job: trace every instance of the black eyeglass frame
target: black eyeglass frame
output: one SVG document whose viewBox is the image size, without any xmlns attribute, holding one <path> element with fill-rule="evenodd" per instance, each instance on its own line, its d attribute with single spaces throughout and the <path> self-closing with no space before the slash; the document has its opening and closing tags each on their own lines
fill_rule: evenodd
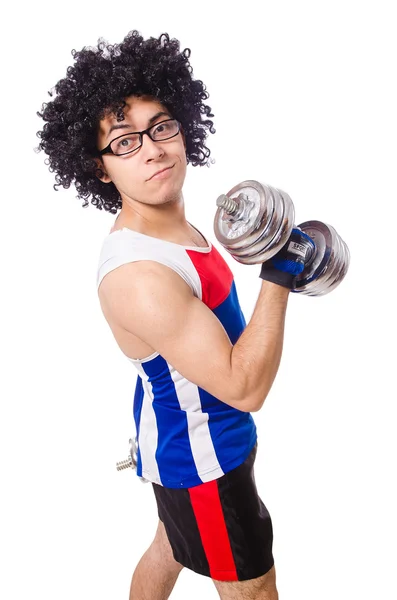
<svg viewBox="0 0 397 600">
<path fill-rule="evenodd" d="M 170 118 L 157 123 L 142 131 L 138 132 L 131 132 L 123 134 L 115 138 L 103 149 L 98 151 L 98 154 L 101 156 L 106 153 L 112 154 L 116 156 L 123 156 L 130 153 L 137 151 L 142 146 L 143 142 L 143 135 L 147 134 L 150 139 L 155 142 L 164 141 L 170 139 L 177 136 L 180 132 L 181 124 L 176 119 Z M 136 135 L 137 133 L 140 137 L 140 144 L 135 148 L 127 152 L 120 154 L 115 154 L 111 148 L 111 145 L 117 140 L 123 137 L 130 135 Z M 178 131 L 171 136 L 160 140 L 155 140 L 150 133 L 151 130 L 164 123 L 170 121 L 175 121 L 178 127 Z"/>
</svg>

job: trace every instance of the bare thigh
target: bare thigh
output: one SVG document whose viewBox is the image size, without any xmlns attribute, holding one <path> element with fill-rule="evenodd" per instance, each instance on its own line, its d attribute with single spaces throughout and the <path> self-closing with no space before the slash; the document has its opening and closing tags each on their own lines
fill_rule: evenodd
<svg viewBox="0 0 397 600">
<path fill-rule="evenodd" d="M 275 568 L 274 566 L 264 575 L 254 579 L 243 581 L 222 581 L 212 580 L 220 596 L 221 600 L 278 600 L 278 595 L 276 585 L 276 579 Z"/>
<path fill-rule="evenodd" d="M 173 552 L 168 539 L 163 522 L 159 519 L 158 525 L 154 539 L 151 548 L 161 560 L 162 563 L 167 566 L 167 568 L 176 573 L 179 573 L 184 567 L 180 563 L 176 561 L 173 555 Z"/>
</svg>

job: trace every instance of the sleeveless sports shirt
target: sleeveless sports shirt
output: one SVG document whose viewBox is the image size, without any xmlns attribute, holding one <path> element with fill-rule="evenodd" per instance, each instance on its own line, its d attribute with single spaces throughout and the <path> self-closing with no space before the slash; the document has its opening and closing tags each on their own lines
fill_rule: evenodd
<svg viewBox="0 0 397 600">
<path fill-rule="evenodd" d="M 218 478 L 241 464 L 248 456 L 256 442 L 257 432 L 252 415 L 229 406 L 203 389 L 189 381 L 159 354 L 155 353 L 142 359 L 128 358 L 138 371 L 135 388 L 133 412 L 137 436 L 137 476 L 168 488 L 192 487 Z M 126 228 L 110 233 L 104 240 L 100 254 L 97 276 L 97 290 L 105 274 L 124 264 L 135 261 L 150 260 L 164 264 L 180 275 L 191 288 L 194 295 L 207 305 L 221 322 L 234 346 L 247 324 L 240 306 L 232 272 L 224 259 L 210 242 L 208 248 L 188 247 L 142 234 Z"/>
</svg>

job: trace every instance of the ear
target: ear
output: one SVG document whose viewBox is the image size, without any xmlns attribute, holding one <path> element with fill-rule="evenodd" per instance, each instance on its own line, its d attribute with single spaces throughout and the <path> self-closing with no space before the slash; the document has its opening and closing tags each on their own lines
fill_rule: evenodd
<svg viewBox="0 0 397 600">
<path fill-rule="evenodd" d="M 95 173 L 98 178 L 99 179 L 104 183 L 110 183 L 111 179 L 107 173 L 106 172 L 103 163 L 99 158 L 94 159 L 97 165 L 97 169 Z"/>
</svg>

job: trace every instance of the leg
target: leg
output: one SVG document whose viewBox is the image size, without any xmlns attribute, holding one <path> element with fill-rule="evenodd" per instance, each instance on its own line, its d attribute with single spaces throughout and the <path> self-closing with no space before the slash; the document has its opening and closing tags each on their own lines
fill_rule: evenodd
<svg viewBox="0 0 397 600">
<path fill-rule="evenodd" d="M 276 581 L 275 568 L 274 566 L 264 575 L 254 579 L 243 581 L 222 581 L 212 580 L 220 596 L 221 600 L 278 600 L 279 597 L 276 586 Z"/>
<path fill-rule="evenodd" d="M 184 568 L 181 564 L 175 561 L 163 524 L 160 520 L 155 537 L 151 545 L 142 557 L 135 570 L 132 578 L 130 592 L 130 600 L 167 600 L 174 586 L 180 572 Z"/>
</svg>

